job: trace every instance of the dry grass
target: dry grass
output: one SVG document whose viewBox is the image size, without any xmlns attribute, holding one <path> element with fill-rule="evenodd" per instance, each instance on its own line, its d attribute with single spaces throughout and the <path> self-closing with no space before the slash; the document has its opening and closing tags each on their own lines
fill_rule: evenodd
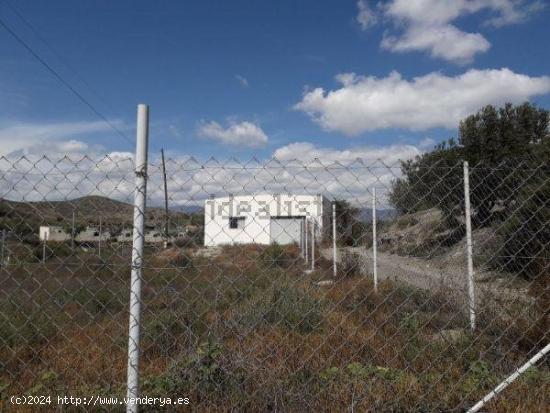
<svg viewBox="0 0 550 413">
<path fill-rule="evenodd" d="M 246 246 L 226 248 L 216 258 L 192 257 L 190 252 L 172 251 L 158 256 L 148 252 L 144 284 L 143 345 L 141 368 L 144 395 L 189 397 L 195 411 L 299 411 L 432 412 L 463 411 L 523 362 L 537 349 L 532 341 L 521 340 L 520 330 L 539 329 L 538 338 L 548 339 L 548 330 L 542 332 L 534 320 L 521 320 L 517 326 L 490 320 L 490 329 L 481 325 L 478 334 L 468 335 L 465 314 L 449 303 L 443 294 L 431 294 L 385 280 L 376 295 L 367 276 L 344 277 L 329 287 L 316 287 L 312 281 L 331 277 L 330 263 L 320 260 L 320 271 L 306 276 L 296 248 Z M 108 267 L 61 266 L 53 261 L 1 272 L 2 302 L 0 333 L 0 386 L 2 397 L 13 394 L 99 394 L 123 396 L 126 370 L 128 266 L 114 258 Z M 528 373 L 485 409 L 492 412 L 541 412 L 550 404 L 550 368 L 544 363 Z M 456 341 L 442 341 L 437 334 L 449 330 L 464 331 Z M 539 312 L 549 310 L 541 301 Z"/>
</svg>

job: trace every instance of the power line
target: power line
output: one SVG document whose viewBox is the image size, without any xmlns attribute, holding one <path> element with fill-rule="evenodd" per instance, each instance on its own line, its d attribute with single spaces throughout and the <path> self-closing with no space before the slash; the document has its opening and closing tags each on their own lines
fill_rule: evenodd
<svg viewBox="0 0 550 413">
<path fill-rule="evenodd" d="M 42 58 L 19 36 L 0 18 L 0 25 L 19 43 L 39 62 L 51 73 L 84 104 L 97 116 L 105 122 L 120 136 L 129 143 L 133 145 L 133 142 L 105 116 L 97 109 L 79 92 Z"/>
<path fill-rule="evenodd" d="M 110 109 L 113 109 L 111 105 L 99 94 L 83 76 L 79 74 L 77 70 L 49 43 L 45 37 L 41 35 L 35 27 L 8 1 L 5 1 L 4 4 L 6 4 L 18 17 L 33 33 L 38 39 L 40 39 L 62 64 L 66 66 L 78 80 L 88 88 L 95 96 L 97 98 Z"/>
</svg>

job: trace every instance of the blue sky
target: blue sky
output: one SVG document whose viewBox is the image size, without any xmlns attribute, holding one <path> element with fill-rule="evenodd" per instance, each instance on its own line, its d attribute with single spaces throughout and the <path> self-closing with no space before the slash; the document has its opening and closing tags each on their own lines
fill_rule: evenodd
<svg viewBox="0 0 550 413">
<path fill-rule="evenodd" d="M 405 157 L 429 147 L 432 143 L 456 135 L 457 120 L 486 104 L 529 100 L 550 109 L 550 50 L 548 46 L 550 5 L 540 1 L 493 0 L 345 1 L 284 1 L 106 1 L 10 1 L 0 5 L 0 18 L 121 131 L 133 142 L 136 105 L 142 102 L 151 105 L 151 152 L 164 148 L 173 156 L 186 155 L 225 158 L 326 156 L 336 158 L 401 154 Z M 131 152 L 134 148 L 87 108 L 0 26 L 0 151 L 3 155 L 33 153 L 88 153 Z M 57 51 L 55 55 L 36 33 Z M 19 16 L 31 23 L 34 33 Z"/>
</svg>

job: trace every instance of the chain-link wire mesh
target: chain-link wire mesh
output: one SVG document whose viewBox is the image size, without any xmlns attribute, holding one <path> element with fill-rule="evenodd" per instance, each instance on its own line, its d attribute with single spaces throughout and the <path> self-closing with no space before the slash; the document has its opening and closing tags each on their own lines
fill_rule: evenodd
<svg viewBox="0 0 550 413">
<path fill-rule="evenodd" d="M 527 159 L 498 164 L 471 164 L 469 170 L 475 294 L 476 328 L 470 330 L 463 162 L 449 161 L 422 165 L 403 162 L 303 160 L 198 161 L 192 158 L 178 158 L 165 161 L 169 211 L 165 212 L 163 164 L 154 160 L 148 167 L 140 355 L 140 394 L 159 397 L 187 397 L 196 411 L 465 411 L 550 341 L 550 168 L 547 161 Z M 0 267 L 0 389 L 3 399 L 12 394 L 125 396 L 126 392 L 129 299 L 135 178 L 132 158 L 114 155 L 100 159 L 0 158 Z M 550 404 L 550 366 L 545 358 L 483 408 L 493 412 L 545 411 Z M 376 187 L 377 292 L 373 280 L 373 192 Z M 336 275 L 333 271 L 333 243 L 336 247 Z"/>
</svg>

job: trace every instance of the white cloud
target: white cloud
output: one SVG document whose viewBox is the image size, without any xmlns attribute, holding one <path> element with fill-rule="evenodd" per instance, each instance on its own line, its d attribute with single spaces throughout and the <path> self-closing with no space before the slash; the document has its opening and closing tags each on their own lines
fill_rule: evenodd
<svg viewBox="0 0 550 413">
<path fill-rule="evenodd" d="M 72 138 L 92 133 L 103 132 L 110 130 L 110 126 L 106 123 L 102 121 L 93 121 L 91 122 L 71 122 L 49 123 L 12 123 L 7 126 L 0 127 L 0 154 L 7 155 L 13 152 L 18 152 L 24 154 L 31 151 L 35 153 L 43 151 L 50 151 L 72 152 L 76 150 L 82 150 L 84 143 L 78 141 Z M 121 122 L 113 121 L 115 125 Z"/>
<path fill-rule="evenodd" d="M 400 160 L 404 160 L 412 158 L 422 152 L 418 147 L 411 145 L 405 145 L 399 144 L 375 147 L 371 146 L 366 146 L 340 150 L 332 148 L 318 147 L 311 143 L 307 142 L 296 142 L 279 148 L 274 152 L 273 157 L 278 160 L 282 161 L 305 160 L 319 159 L 324 164 L 333 162 L 346 163 L 353 162 L 359 159 L 363 162 L 370 163 L 380 160 L 387 164 L 394 164 Z"/>
<path fill-rule="evenodd" d="M 485 25 L 500 26 L 519 23 L 524 21 L 544 6 L 539 0 L 419 0 L 414 1 L 406 0 L 392 0 L 380 5 L 381 13 L 387 21 L 392 22 L 398 33 L 386 34 L 381 43 L 382 48 L 397 52 L 421 51 L 428 52 L 433 57 L 439 58 L 458 63 L 469 63 L 476 54 L 485 52 L 491 47 L 489 42 L 481 33 L 470 33 L 459 29 L 453 22 L 457 19 L 464 16 L 482 11 L 491 12 L 491 17 L 486 20 Z M 369 24 L 361 26 L 364 30 L 376 21 L 376 15 L 367 8 L 367 15 L 372 14 L 372 18 L 366 18 Z M 358 4 L 358 21 L 364 13 L 363 7 L 367 5 L 361 0 Z"/>
<path fill-rule="evenodd" d="M 421 149 L 426 150 L 430 149 L 436 145 L 436 141 L 434 139 L 426 137 L 419 142 L 418 147 Z"/>
<path fill-rule="evenodd" d="M 396 52 L 423 51 L 428 51 L 432 57 L 439 58 L 460 63 L 466 63 L 470 62 L 475 54 L 485 52 L 490 48 L 490 44 L 480 33 L 466 33 L 449 24 L 444 25 L 428 26 L 412 26 L 408 29 L 400 36 L 385 36 L 380 44 L 382 48 Z"/>
<path fill-rule="evenodd" d="M 218 123 L 214 121 L 202 122 L 199 126 L 198 132 L 199 136 L 219 142 L 224 144 L 251 147 L 257 147 L 265 145 L 268 141 L 268 137 L 258 125 L 247 121 L 240 122 L 230 121 L 228 127 L 224 128 Z"/>
<path fill-rule="evenodd" d="M 358 10 L 358 14 L 356 19 L 360 26 L 362 30 L 365 30 L 372 26 L 376 24 L 377 20 L 376 14 L 370 7 L 367 0 L 359 0 L 357 3 Z"/>
<path fill-rule="evenodd" d="M 275 193 L 315 194 L 321 193 L 330 198 L 345 198 L 357 205 L 370 203 L 369 187 L 376 186 L 379 190 L 381 204 L 384 204 L 385 193 L 392 180 L 401 174 L 399 160 L 409 159 L 422 152 L 419 147 L 412 145 L 396 145 L 373 147 L 366 146 L 347 149 L 338 149 L 318 146 L 307 142 L 296 142 L 279 148 L 266 158 L 249 160 L 197 159 L 172 153 L 167 153 L 166 166 L 170 207 L 189 205 L 199 205 L 211 195 Z M 74 143 L 75 152 L 67 155 L 64 149 L 55 156 L 44 158 L 38 153 L 21 156 L 14 154 L 7 157 L 0 157 L 0 197 L 9 199 L 30 201 L 72 199 L 88 195 L 101 195 L 128 202 L 132 202 L 135 185 L 132 154 L 123 152 L 102 153 L 101 149 L 85 147 Z M 148 206 L 161 205 L 164 198 L 162 166 L 158 154 L 151 154 L 148 170 Z"/>
<path fill-rule="evenodd" d="M 248 87 L 249 85 L 249 84 L 248 80 L 244 77 L 240 75 L 236 74 L 238 75 L 235 75 L 236 80 L 239 82 L 242 87 Z"/>
<path fill-rule="evenodd" d="M 423 130 L 435 127 L 456 128 L 460 120 L 476 111 L 486 104 L 502 104 L 506 102 L 518 103 L 527 100 L 533 96 L 550 93 L 550 76 L 534 77 L 515 73 L 506 68 L 498 70 L 470 70 L 454 77 L 435 72 L 409 80 L 403 79 L 399 73 L 393 72 L 383 79 L 370 76 L 359 76 L 353 73 L 340 74 L 335 78 L 342 86 L 335 90 L 326 91 L 320 87 L 305 92 L 301 101 L 293 107 L 306 113 L 325 130 L 342 132 L 348 135 L 355 135 L 367 131 L 389 128 L 404 128 L 414 130 Z"/>
</svg>

